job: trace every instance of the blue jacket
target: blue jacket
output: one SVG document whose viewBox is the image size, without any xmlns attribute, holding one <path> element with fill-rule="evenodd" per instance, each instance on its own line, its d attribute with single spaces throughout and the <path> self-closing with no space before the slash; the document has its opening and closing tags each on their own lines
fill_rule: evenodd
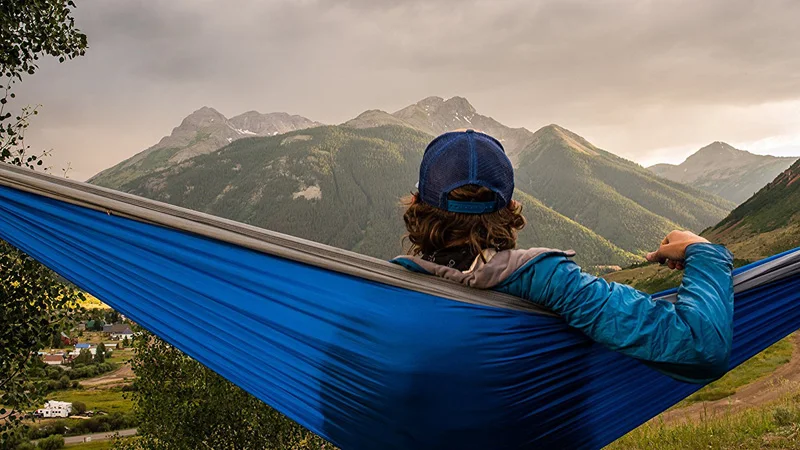
<svg viewBox="0 0 800 450">
<path fill-rule="evenodd" d="M 571 326 L 581 331 L 591 339 L 611 349 L 635 358 L 672 377 L 686 382 L 703 383 L 720 377 L 727 371 L 732 343 L 733 302 L 732 255 L 723 246 L 710 244 L 694 244 L 687 247 L 683 281 L 677 292 L 677 302 L 656 299 L 629 286 L 607 281 L 583 272 L 570 258 L 575 253 L 546 249 L 510 250 L 490 254 L 488 262 L 482 263 L 479 258 L 470 270 L 463 272 L 414 257 L 397 257 L 394 262 L 414 271 L 432 274 L 478 288 L 491 289 L 526 299 L 557 313 Z"/>
</svg>

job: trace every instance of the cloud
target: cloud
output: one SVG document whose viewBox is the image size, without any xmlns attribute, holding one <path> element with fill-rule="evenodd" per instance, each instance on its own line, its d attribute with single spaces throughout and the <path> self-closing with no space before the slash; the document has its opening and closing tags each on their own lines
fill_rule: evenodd
<svg viewBox="0 0 800 450">
<path fill-rule="evenodd" d="M 717 139 L 752 143 L 797 130 L 800 118 L 774 119 L 788 101 L 800 100 L 800 26 L 800 2 L 731 0 L 683 1 L 584 0 L 580 1 L 466 0 L 390 1 L 386 0 L 294 1 L 87 0 L 78 3 L 77 23 L 89 36 L 90 49 L 85 57 L 65 64 L 43 63 L 41 71 L 20 86 L 20 97 L 30 103 L 43 103 L 43 113 L 30 129 L 31 142 L 55 148 L 56 160 L 72 160 L 72 166 L 87 176 L 155 143 L 186 115 L 204 104 L 213 106 L 229 116 L 251 109 L 292 112 L 329 123 L 342 122 L 369 108 L 395 110 L 429 95 L 465 95 L 480 111 L 510 125 L 534 128 L 553 122 L 563 124 L 613 152 L 638 161 L 651 161 L 666 148 L 692 148 Z"/>
</svg>

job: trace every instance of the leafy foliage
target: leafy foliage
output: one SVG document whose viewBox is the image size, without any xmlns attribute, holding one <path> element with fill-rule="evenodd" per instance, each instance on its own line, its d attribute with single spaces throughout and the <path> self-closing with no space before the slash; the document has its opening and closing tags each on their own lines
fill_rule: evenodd
<svg viewBox="0 0 800 450">
<path fill-rule="evenodd" d="M 6 405 L 0 411 L 0 446 L 14 439 L 13 435 L 20 432 L 20 408 L 28 407 L 40 399 L 42 386 L 31 382 L 26 374 L 38 364 L 36 351 L 50 344 L 54 335 L 63 329 L 82 294 L 60 283 L 49 270 L 4 242 L 0 242 L 0 310 L 4 311 L 0 319 L 0 404 Z M 3 85 L 4 95 L 0 100 L 0 162 L 32 168 L 42 165 L 41 157 L 30 153 L 24 142 L 24 133 L 30 117 L 36 114 L 36 108 L 23 108 L 16 116 L 7 110 L 10 100 L 16 97 L 11 90 L 14 83 L 36 72 L 38 58 L 48 55 L 63 61 L 83 54 L 86 47 L 86 37 L 75 28 L 71 15 L 72 1 L 37 0 L 29 1 L 4 2 L 0 8 L 0 76 L 4 77 Z"/>
<path fill-rule="evenodd" d="M 93 362 L 97 364 L 101 364 L 105 362 L 106 354 L 106 349 L 105 344 L 101 342 L 97 345 L 96 351 Z"/>
<path fill-rule="evenodd" d="M 173 347 L 148 333 L 142 333 L 132 340 L 137 353 L 131 362 L 136 375 L 132 397 L 135 404 L 135 417 L 138 423 L 138 439 L 121 444 L 122 448 L 143 449 L 245 448 L 272 449 L 309 449 L 332 448 L 322 440 Z"/>
<path fill-rule="evenodd" d="M 51 435 L 46 438 L 42 439 L 37 442 L 37 448 L 43 450 L 56 450 L 60 449 L 64 447 L 65 443 L 64 439 L 62 435 Z"/>
<path fill-rule="evenodd" d="M 7 406 L 0 413 L 0 419 L 6 419 L 0 425 L 0 429 L 7 430 L 19 424 L 20 419 L 19 410 L 36 402 L 39 398 L 41 386 L 34 385 L 26 374 L 39 363 L 36 351 L 49 345 L 53 333 L 61 330 L 69 320 L 76 307 L 75 302 L 82 294 L 54 280 L 52 272 L 32 259 L 5 243 L 0 243 L 0 308 L 3 312 L 0 318 L 0 403 Z"/>
</svg>

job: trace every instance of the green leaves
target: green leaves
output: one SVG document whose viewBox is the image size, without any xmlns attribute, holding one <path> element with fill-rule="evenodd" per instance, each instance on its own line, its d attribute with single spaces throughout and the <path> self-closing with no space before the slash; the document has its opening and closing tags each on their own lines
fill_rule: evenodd
<svg viewBox="0 0 800 450">
<path fill-rule="evenodd" d="M 131 363 L 136 376 L 131 394 L 135 405 L 134 410 L 138 423 L 138 440 L 122 444 L 122 448 L 151 449 L 239 448 L 312 450 L 332 447 L 319 438 L 168 344 L 144 331 L 132 340 L 136 353 Z"/>
<path fill-rule="evenodd" d="M 77 307 L 76 301 L 82 296 L 75 289 L 59 282 L 51 271 L 7 243 L 0 241 L 0 357 L 0 401 L 4 406 L 0 415 L 0 448 L 4 448 L 21 434 L 22 412 L 37 407 L 47 384 L 32 381 L 28 374 L 41 364 L 37 352 L 52 343 L 53 336 L 67 327 Z M 42 156 L 29 154 L 30 147 L 24 143 L 24 133 L 28 126 L 28 119 L 38 113 L 36 107 L 22 107 L 15 116 L 5 109 L 16 96 L 11 90 L 15 82 L 22 80 L 24 74 L 30 75 L 35 73 L 39 56 L 48 55 L 64 60 L 82 55 L 86 47 L 86 36 L 75 29 L 70 10 L 75 5 L 70 1 L 37 0 L 4 2 L 0 8 L 0 71 L 6 78 L 0 87 L 4 94 L 0 98 L 0 163 L 8 163 L 32 169 L 43 165 Z"/>
</svg>

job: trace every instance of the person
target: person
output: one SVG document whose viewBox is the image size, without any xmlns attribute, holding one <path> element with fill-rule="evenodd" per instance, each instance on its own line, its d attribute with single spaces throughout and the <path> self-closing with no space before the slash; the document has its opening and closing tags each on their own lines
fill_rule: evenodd
<svg viewBox="0 0 800 450">
<path fill-rule="evenodd" d="M 436 138 L 427 146 L 420 167 L 418 190 L 405 200 L 404 220 L 407 232 L 404 238 L 411 244 L 408 253 L 391 261 L 414 271 L 430 274 L 476 288 L 495 290 L 528 300 L 560 315 L 566 323 L 607 348 L 631 356 L 672 377 L 686 382 L 703 383 L 722 376 L 728 369 L 732 340 L 733 303 L 732 256 L 728 250 L 688 231 L 673 231 L 667 235 L 656 250 L 646 255 L 648 261 L 659 262 L 684 273 L 675 302 L 659 299 L 626 285 L 611 283 L 584 272 L 571 258 L 575 252 L 543 248 L 516 249 L 517 234 L 526 224 L 520 203 L 512 199 L 514 188 L 514 171 L 501 143 L 487 134 L 467 130 L 446 133 Z"/>
</svg>

